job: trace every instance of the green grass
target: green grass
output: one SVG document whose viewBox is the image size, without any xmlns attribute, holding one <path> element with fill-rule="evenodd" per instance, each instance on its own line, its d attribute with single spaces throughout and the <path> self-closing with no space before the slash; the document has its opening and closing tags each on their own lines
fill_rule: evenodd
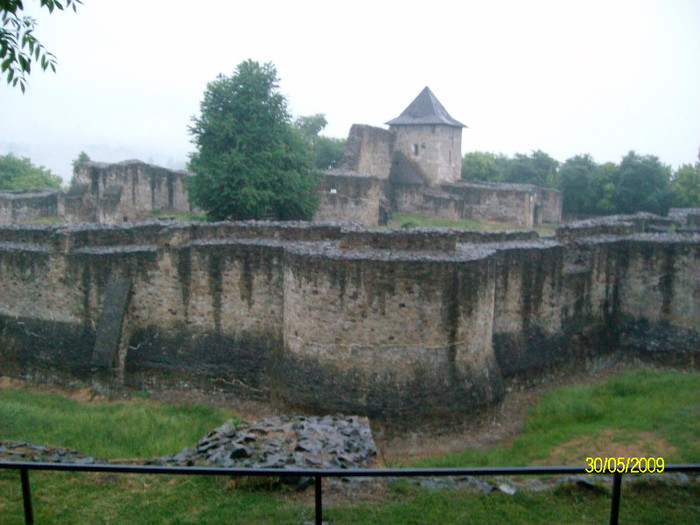
<svg viewBox="0 0 700 525">
<path fill-rule="evenodd" d="M 468 451 L 410 463 L 416 466 L 459 466 L 547 464 L 558 448 L 570 457 L 596 454 L 592 449 L 598 441 L 631 448 L 652 436 L 665 444 L 665 462 L 700 462 L 700 372 L 639 368 L 593 385 L 577 385 L 549 391 L 530 411 L 523 433 L 510 443 L 484 451 Z M 63 524 L 82 523 L 207 524 L 221 523 L 298 524 L 313 520 L 313 490 L 299 494 L 288 489 L 264 490 L 257 485 L 235 485 L 225 478 L 209 478 L 32 472 L 31 477 L 36 522 Z M 170 405 L 148 400 L 82 403 L 25 389 L 0 391 L 0 439 L 21 439 L 44 444 L 70 446 L 87 453 L 108 457 L 151 457 L 179 451 L 233 415 L 227 410 L 196 405 Z M 610 491 L 589 491 L 570 484 L 553 491 L 481 494 L 468 489 L 426 489 L 404 482 L 393 484 L 369 501 L 324 506 L 324 519 L 337 525 L 361 523 L 373 524 L 476 523 L 606 523 L 610 512 Z M 621 523 L 696 523 L 700 510 L 700 488 L 697 483 L 682 487 L 666 484 L 663 478 L 646 478 L 643 483 L 622 487 Z M 0 472 L 0 523 L 23 522 L 21 491 L 18 472 Z M 566 443 L 575 443 L 575 449 L 566 449 Z"/>
<path fill-rule="evenodd" d="M 558 464 L 585 464 L 585 457 L 605 454 L 610 451 L 638 447 L 640 453 L 662 455 L 667 463 L 688 462 L 700 462 L 700 372 L 639 368 L 624 373 L 599 384 L 577 385 L 549 391 L 530 411 L 522 434 L 506 446 L 497 446 L 485 451 L 469 449 L 462 452 L 410 462 L 410 466 L 434 467 L 530 465 L 536 463 L 554 463 L 548 460 L 558 447 L 564 447 L 556 457 Z M 654 442 L 662 448 L 654 448 Z"/>
<path fill-rule="evenodd" d="M 517 225 L 491 221 L 485 221 L 473 219 L 461 219 L 457 220 L 426 216 L 417 214 L 397 213 L 392 215 L 392 218 L 387 226 L 391 228 L 424 227 L 441 227 L 479 231 L 529 230 L 528 229 Z M 533 229 L 541 234 L 553 234 L 557 227 L 555 224 L 547 224 Z"/>
<path fill-rule="evenodd" d="M 313 490 L 302 493 L 241 490 L 220 478 L 49 473 L 31 472 L 31 481 L 36 523 L 66 524 L 85 523 L 144 524 L 302 524 L 313 520 Z M 324 521 L 338 525 L 369 524 L 448 524 L 469 523 L 492 524 L 533 524 L 550 523 L 591 524 L 608 523 L 611 497 L 604 491 L 591 491 L 568 485 L 555 491 L 533 492 L 518 491 L 513 497 L 497 492 L 487 495 L 463 489 L 428 489 L 406 484 L 398 490 L 391 487 L 384 501 L 378 503 L 366 502 L 350 505 L 324 505 Z M 637 486 L 623 486 L 620 514 L 621 523 L 652 524 L 695 524 L 700 510 L 700 487 L 676 487 L 655 481 Z M 4 524 L 23 523 L 22 500 L 18 472 L 0 473 L 0 521 Z"/>
<path fill-rule="evenodd" d="M 236 419 L 232 411 L 221 408 L 202 405 L 173 405 L 138 399 L 125 402 L 102 402 L 82 403 L 68 398 L 50 394 L 33 392 L 27 389 L 3 389 L 0 404 L 0 440 L 22 440 L 35 443 L 74 448 L 82 453 L 109 459 L 126 458 L 151 458 L 177 452 L 185 447 L 194 445 L 202 436 L 229 419 Z"/>
<path fill-rule="evenodd" d="M 153 209 L 149 214 L 149 218 L 171 218 L 175 220 L 184 221 L 206 221 L 206 217 L 202 214 L 197 214 L 192 212 L 188 212 L 175 210 L 169 210 Z"/>
</svg>

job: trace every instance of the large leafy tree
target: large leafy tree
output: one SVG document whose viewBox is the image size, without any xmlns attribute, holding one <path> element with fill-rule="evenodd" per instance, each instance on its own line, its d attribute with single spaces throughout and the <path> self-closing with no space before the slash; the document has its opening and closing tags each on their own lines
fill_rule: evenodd
<svg viewBox="0 0 700 525">
<path fill-rule="evenodd" d="M 313 215 L 317 202 L 316 194 L 317 174 L 312 168 L 309 150 L 301 134 L 292 125 L 285 98 L 278 91 L 279 80 L 274 65 L 267 63 L 262 65 L 255 61 L 247 60 L 238 65 L 232 76 L 219 75 L 215 81 L 209 83 L 200 106 L 201 113 L 189 129 L 198 150 L 191 156 L 189 167 L 194 174 L 190 187 L 190 193 L 195 203 L 203 209 L 211 220 L 277 219 L 281 220 L 310 219 Z"/>
<path fill-rule="evenodd" d="M 42 166 L 38 167 L 32 164 L 29 158 L 19 158 L 8 152 L 8 154 L 0 157 L 0 190 L 22 190 L 46 188 L 59 188 L 61 184 L 62 180 L 60 176 L 53 174 L 50 170 L 46 169 Z"/>
<path fill-rule="evenodd" d="M 608 162 L 599 166 L 596 175 L 597 201 L 595 207 L 595 213 L 602 215 L 610 214 L 616 212 L 614 197 L 617 180 L 618 170 L 618 166 L 613 162 Z"/>
<path fill-rule="evenodd" d="M 6 74 L 7 83 L 13 86 L 19 86 L 24 93 L 27 83 L 27 76 L 31 73 L 33 64 L 37 64 L 43 70 L 51 69 L 56 72 L 56 57 L 44 47 L 35 36 L 36 20 L 23 14 L 24 6 L 22 0 L 0 0 L 0 73 Z M 40 6 L 46 8 L 51 14 L 56 10 L 62 11 L 71 7 L 75 12 L 77 4 L 81 4 L 83 0 L 40 0 Z"/>
<path fill-rule="evenodd" d="M 597 177 L 598 167 L 590 154 L 576 156 L 566 160 L 559 170 L 560 189 L 563 195 L 563 212 L 568 215 L 592 214 L 596 212 L 596 205 L 599 198 L 599 186 Z"/>
<path fill-rule="evenodd" d="M 504 166 L 510 161 L 502 155 L 497 156 L 493 153 L 476 151 L 470 152 L 464 155 L 461 161 L 461 178 L 464 180 L 497 182 L 503 180 L 504 174 Z"/>
<path fill-rule="evenodd" d="M 298 117 L 294 122 L 294 127 L 301 133 L 302 137 L 311 150 L 313 159 L 313 164 L 316 169 L 323 170 L 329 169 L 335 167 L 340 161 L 345 151 L 346 143 L 345 139 L 334 138 L 323 136 L 319 134 L 327 125 L 327 121 L 324 114 L 316 114 L 314 115 Z"/>
<path fill-rule="evenodd" d="M 528 155 L 517 153 L 509 163 L 505 173 L 504 181 L 536 185 L 546 187 L 558 187 L 557 172 L 559 162 L 541 150 L 537 150 Z"/>
<path fill-rule="evenodd" d="M 623 213 L 633 213 L 639 211 L 646 211 L 658 214 L 666 214 L 671 201 L 669 183 L 671 176 L 671 167 L 662 164 L 658 158 L 650 155 L 642 156 L 630 151 L 622 160 L 617 170 L 616 177 L 615 191 L 613 198 L 617 211 Z"/>
<path fill-rule="evenodd" d="M 693 165 L 689 164 L 685 164 L 679 167 L 674 174 L 670 184 L 670 188 L 673 195 L 672 200 L 673 206 L 680 207 L 700 207 L 700 161 Z"/>
</svg>

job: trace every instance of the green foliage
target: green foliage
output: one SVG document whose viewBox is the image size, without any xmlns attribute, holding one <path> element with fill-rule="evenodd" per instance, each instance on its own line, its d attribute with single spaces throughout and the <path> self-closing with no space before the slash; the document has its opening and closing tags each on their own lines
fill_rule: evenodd
<svg viewBox="0 0 700 525">
<path fill-rule="evenodd" d="M 563 214 L 571 216 L 581 216 L 610 214 L 616 212 L 613 196 L 615 191 L 615 185 L 617 165 L 613 163 L 597 164 L 589 154 L 575 156 L 566 160 L 559 170 L 558 174 L 560 189 L 563 195 Z"/>
<path fill-rule="evenodd" d="M 511 158 L 505 155 L 485 152 L 471 152 L 464 155 L 461 166 L 461 178 L 464 180 L 494 182 L 509 182 L 525 184 L 532 184 L 545 187 L 557 187 L 558 182 L 557 173 L 559 162 L 540 150 L 536 150 L 529 155 L 517 153 Z"/>
<path fill-rule="evenodd" d="M 196 204 L 200 206 L 211 220 L 277 219 L 282 220 L 311 219 L 317 205 L 316 189 L 318 177 L 311 167 L 311 158 L 302 134 L 291 125 L 285 98 L 278 91 L 278 80 L 275 67 L 270 63 L 262 65 L 251 60 L 240 63 L 231 77 L 220 75 L 208 85 L 200 106 L 201 114 L 189 128 L 198 151 L 191 156 L 189 168 L 194 174 L 190 188 L 190 194 Z"/>
<path fill-rule="evenodd" d="M 633 213 L 639 211 L 646 211 L 662 215 L 666 214 L 670 205 L 671 197 L 669 186 L 671 175 L 670 167 L 662 164 L 656 156 L 638 156 L 634 151 L 630 151 L 622 160 L 616 172 L 616 184 L 613 198 L 617 211 L 621 213 Z"/>
<path fill-rule="evenodd" d="M 685 164 L 679 167 L 674 174 L 670 184 L 670 188 L 672 195 L 672 206 L 677 207 L 700 207 L 700 162 L 696 162 L 695 166 L 689 164 Z"/>
<path fill-rule="evenodd" d="M 609 162 L 599 166 L 597 173 L 597 185 L 600 191 L 598 200 L 596 204 L 595 213 L 603 215 L 615 213 L 616 211 L 614 200 L 617 172 L 617 166 L 614 162 Z"/>
<path fill-rule="evenodd" d="M 570 217 L 647 211 L 663 215 L 667 213 L 669 207 L 700 207 L 700 160 L 694 165 L 687 164 L 682 166 L 671 175 L 671 167 L 663 165 L 656 156 L 641 156 L 632 151 L 622 159 L 620 165 L 610 162 L 598 165 L 589 154 L 573 156 L 562 164 L 538 149 L 529 155 L 517 153 L 512 158 L 504 155 L 478 151 L 465 154 L 462 160 L 461 179 L 473 181 L 506 182 L 529 184 L 560 189 L 563 195 L 563 213 Z"/>
<path fill-rule="evenodd" d="M 310 149 L 313 160 L 313 167 L 319 170 L 325 170 L 333 168 L 339 163 L 345 153 L 346 140 L 322 136 L 318 134 L 324 129 L 327 124 L 324 114 L 314 114 L 316 115 L 298 117 L 294 122 L 294 126 L 301 134 L 304 141 Z"/>
<path fill-rule="evenodd" d="M 26 190 L 44 188 L 60 188 L 62 180 L 61 177 L 44 168 L 35 166 L 31 163 L 30 159 L 25 157 L 21 158 L 14 156 L 11 152 L 6 155 L 0 155 L 0 190 Z"/>
<path fill-rule="evenodd" d="M 73 186 L 75 183 L 77 173 L 81 166 L 86 163 L 91 161 L 90 157 L 83 151 L 81 151 L 76 159 L 73 160 L 71 164 L 72 164 L 73 172 L 70 183 L 70 186 Z"/>
<path fill-rule="evenodd" d="M 477 181 L 498 182 L 503 180 L 504 176 L 504 168 L 508 161 L 507 157 L 492 153 L 476 151 L 465 154 L 462 159 L 461 164 L 461 176 L 462 180 Z"/>
<path fill-rule="evenodd" d="M 35 36 L 36 20 L 28 16 L 21 16 L 24 9 L 23 0 L 0 0 L 0 14 L 2 22 L 0 29 L 0 72 L 3 74 L 7 73 L 7 83 L 14 87 L 18 85 L 24 94 L 27 83 L 27 76 L 31 73 L 32 65 L 37 63 L 43 71 L 50 69 L 56 72 L 56 58 L 52 53 L 48 52 Z M 71 7 L 75 12 L 77 4 L 81 4 L 83 0 L 40 0 L 40 6 L 45 8 L 51 13 L 56 9 L 62 11 Z"/>
<path fill-rule="evenodd" d="M 91 161 L 90 157 L 83 151 L 81 151 L 76 159 L 72 160 L 73 173 L 75 174 L 83 164 Z"/>
<path fill-rule="evenodd" d="M 517 153 L 509 163 L 504 174 L 504 181 L 517 183 L 538 185 L 544 187 L 558 187 L 557 172 L 560 163 L 541 150 L 537 150 L 528 155 Z"/>
<path fill-rule="evenodd" d="M 595 213 L 598 199 L 602 189 L 599 185 L 599 180 L 597 176 L 598 166 L 589 154 L 572 157 L 564 162 L 559 171 L 560 188 L 563 194 L 563 214 L 590 214 Z"/>
</svg>

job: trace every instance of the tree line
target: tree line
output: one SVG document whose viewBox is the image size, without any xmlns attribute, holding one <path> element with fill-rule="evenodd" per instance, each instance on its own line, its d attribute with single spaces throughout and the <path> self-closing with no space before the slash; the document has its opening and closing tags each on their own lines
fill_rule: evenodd
<svg viewBox="0 0 700 525">
<path fill-rule="evenodd" d="M 684 164 L 674 171 L 653 155 L 640 155 L 631 150 L 618 164 L 611 162 L 597 163 L 590 154 L 576 155 L 561 163 L 542 151 L 538 150 L 527 154 L 518 153 L 511 157 L 505 155 L 478 151 L 465 154 L 462 159 L 461 176 L 463 180 L 476 181 L 521 183 L 556 188 L 563 193 L 563 212 L 565 216 L 577 217 L 646 211 L 663 215 L 672 207 L 700 207 L 700 151 L 696 164 Z"/>
</svg>

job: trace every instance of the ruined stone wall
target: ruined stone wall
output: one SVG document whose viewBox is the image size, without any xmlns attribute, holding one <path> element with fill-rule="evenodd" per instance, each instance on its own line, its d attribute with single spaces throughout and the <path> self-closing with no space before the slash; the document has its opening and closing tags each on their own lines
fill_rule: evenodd
<svg viewBox="0 0 700 525">
<path fill-rule="evenodd" d="M 125 161 L 115 164 L 108 164 L 92 162 L 82 164 L 76 175 L 76 186 L 70 194 L 75 201 L 68 209 L 74 214 L 67 218 L 71 221 L 90 221 L 104 223 L 111 223 L 143 219 L 155 210 L 191 211 L 185 186 L 188 174 L 184 172 L 176 172 L 137 161 Z M 85 212 L 89 216 L 80 216 Z"/>
<path fill-rule="evenodd" d="M 437 185 L 444 183 L 455 182 L 460 179 L 461 161 L 461 137 L 462 131 L 460 127 L 437 125 L 427 125 L 425 126 L 392 126 L 391 131 L 395 133 L 395 149 L 401 152 L 414 162 L 419 165 L 429 179 L 430 184 Z"/>
<path fill-rule="evenodd" d="M 350 411 L 389 417 L 476 409 L 501 397 L 504 377 L 526 376 L 557 363 L 616 350 L 647 358 L 698 363 L 700 344 L 700 235 L 636 233 L 615 235 L 582 223 L 593 235 L 564 235 L 558 240 L 539 239 L 534 233 L 479 233 L 440 229 L 378 231 L 310 223 L 151 223 L 126 226 L 105 225 L 0 227 L 0 374 L 63 382 L 85 381 L 106 389 L 125 384 L 138 390 L 171 387 L 236 392 L 321 411 Z M 644 214 L 623 222 L 650 229 L 658 219 Z"/>
<path fill-rule="evenodd" d="M 391 200 L 394 212 L 427 215 L 453 220 L 457 220 L 464 217 L 464 201 L 460 196 L 456 196 L 436 189 L 427 189 L 423 186 L 403 184 L 396 184 L 392 186 L 391 195 Z"/>
<path fill-rule="evenodd" d="M 464 218 L 483 220 L 501 221 L 529 228 L 536 226 L 535 216 L 536 192 L 534 187 L 524 187 L 524 185 L 506 184 L 472 183 L 461 182 L 453 184 L 442 185 L 443 190 L 463 198 L 464 202 L 464 209 L 463 214 Z"/>
<path fill-rule="evenodd" d="M 319 207 L 314 216 L 314 220 L 319 222 L 332 221 L 354 222 L 368 226 L 378 225 L 379 221 L 380 200 L 383 196 L 380 180 L 375 177 L 361 177 L 332 172 L 327 172 L 323 177 L 321 184 L 318 190 L 319 196 Z"/>
<path fill-rule="evenodd" d="M 541 206 L 540 215 L 540 223 L 551 223 L 556 224 L 561 223 L 562 218 L 563 195 L 560 191 L 550 188 L 539 188 L 539 202 Z"/>
<path fill-rule="evenodd" d="M 58 216 L 62 214 L 62 202 L 60 190 L 45 190 L 33 192 L 0 192 L 0 225 L 6 225 L 31 222 L 50 217 Z"/>
<path fill-rule="evenodd" d="M 394 135 L 388 130 L 367 125 L 353 124 L 348 135 L 344 156 L 340 163 L 339 169 L 351 171 L 364 176 L 372 176 L 382 179 L 388 178 L 391 170 L 392 155 L 394 147 Z"/>
</svg>

